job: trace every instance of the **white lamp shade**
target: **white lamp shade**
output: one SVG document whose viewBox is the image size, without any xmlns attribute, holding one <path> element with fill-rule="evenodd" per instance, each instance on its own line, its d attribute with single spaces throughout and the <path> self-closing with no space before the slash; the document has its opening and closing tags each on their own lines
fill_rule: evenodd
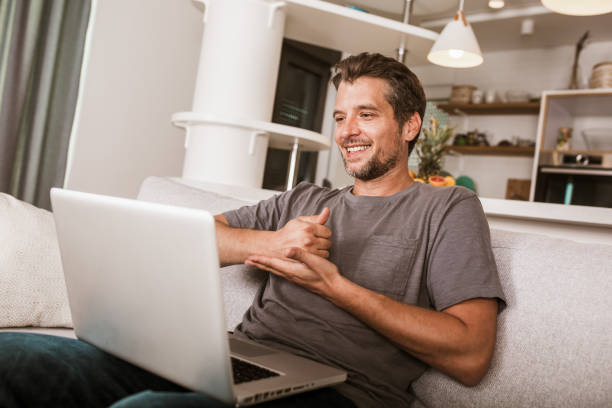
<svg viewBox="0 0 612 408">
<path fill-rule="evenodd" d="M 455 19 L 447 24 L 434 44 L 427 57 L 431 63 L 447 67 L 460 68 L 464 68 L 473 67 L 481 64 L 483 60 L 482 54 L 476 38 L 471 27 L 464 19 L 460 11 Z"/>
<path fill-rule="evenodd" d="M 568 15 L 584 16 L 604 14 L 612 12 L 612 0 L 541 0 L 542 4 L 549 9 L 555 12 Z"/>
</svg>

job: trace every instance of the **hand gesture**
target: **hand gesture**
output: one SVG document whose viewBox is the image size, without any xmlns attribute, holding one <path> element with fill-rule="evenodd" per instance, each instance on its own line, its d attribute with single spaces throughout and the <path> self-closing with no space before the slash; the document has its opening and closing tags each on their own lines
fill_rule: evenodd
<svg viewBox="0 0 612 408">
<path fill-rule="evenodd" d="M 303 249 L 293 247 L 285 250 L 282 257 L 262 255 L 250 255 L 244 263 L 267 271 L 273 273 L 299 285 L 330 300 L 339 281 L 343 277 L 339 274 L 337 266 L 322 257 L 313 254 Z"/>
<path fill-rule="evenodd" d="M 331 230 L 323 224 L 328 221 L 330 210 L 326 206 L 320 214 L 311 216 L 304 216 L 296 218 L 290 221 L 282 228 L 274 233 L 273 246 L 274 250 L 281 250 L 292 247 L 300 248 L 308 252 L 325 258 L 329 258 L 329 249 L 332 245 L 329 239 L 332 234 Z"/>
</svg>

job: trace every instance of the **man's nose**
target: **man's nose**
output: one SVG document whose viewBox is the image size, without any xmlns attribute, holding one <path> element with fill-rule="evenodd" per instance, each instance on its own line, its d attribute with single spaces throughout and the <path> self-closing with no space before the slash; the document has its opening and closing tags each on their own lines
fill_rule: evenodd
<svg viewBox="0 0 612 408">
<path fill-rule="evenodd" d="M 342 135 L 344 137 L 348 137 L 358 135 L 360 132 L 359 125 L 356 117 L 351 115 L 350 115 L 345 118 Z"/>
</svg>

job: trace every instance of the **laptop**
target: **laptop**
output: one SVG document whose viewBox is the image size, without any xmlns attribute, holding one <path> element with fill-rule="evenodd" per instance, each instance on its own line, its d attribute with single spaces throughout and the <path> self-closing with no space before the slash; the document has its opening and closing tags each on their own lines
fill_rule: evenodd
<svg viewBox="0 0 612 408">
<path fill-rule="evenodd" d="M 70 305 L 76 337 L 124 360 L 194 391 L 201 392 L 230 405 L 244 406 L 342 382 L 346 379 L 346 372 L 316 362 L 235 337 L 226 331 L 214 219 L 211 214 L 205 211 L 53 188 L 51 198 Z M 246 365 L 249 376 L 234 372 Z"/>
</svg>

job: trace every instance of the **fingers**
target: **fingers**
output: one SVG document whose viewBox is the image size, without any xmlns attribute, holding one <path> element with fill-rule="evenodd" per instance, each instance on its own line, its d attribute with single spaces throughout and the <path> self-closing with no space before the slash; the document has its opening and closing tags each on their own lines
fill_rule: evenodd
<svg viewBox="0 0 612 408">
<path fill-rule="evenodd" d="M 294 230 L 316 237 L 327 239 L 331 237 L 332 233 L 331 229 L 324 225 L 321 225 L 307 220 L 313 217 L 300 217 L 293 225 Z"/>
<path fill-rule="evenodd" d="M 323 258 L 328 259 L 330 255 L 329 251 L 325 250 L 317 250 L 314 252 L 310 252 L 318 256 Z"/>
<path fill-rule="evenodd" d="M 301 263 L 295 260 L 288 258 L 279 258 L 274 256 L 256 255 L 251 255 L 245 260 L 245 264 L 259 268 L 286 278 L 289 273 L 296 273 L 296 268 L 300 267 Z"/>
<path fill-rule="evenodd" d="M 311 240 L 306 244 L 300 246 L 309 252 L 314 254 L 325 258 L 329 258 L 329 250 L 332 246 L 332 242 L 330 240 L 322 238 L 316 238 Z"/>
<path fill-rule="evenodd" d="M 246 265 L 252 266 L 265 271 L 275 274 L 275 275 L 284 276 L 281 272 L 264 264 L 254 261 L 246 259 L 245 262 Z"/>
<path fill-rule="evenodd" d="M 330 217 L 330 209 L 326 207 L 322 210 L 320 214 L 311 216 L 304 216 L 291 220 L 277 232 L 275 236 L 278 237 L 273 244 L 274 248 L 281 250 L 292 246 L 300 247 L 318 256 L 325 258 L 330 258 L 329 250 L 332 246 L 331 238 L 332 232 L 330 228 L 324 225 Z"/>
<path fill-rule="evenodd" d="M 316 249 L 326 250 L 332 247 L 332 242 L 329 240 L 325 238 L 316 238 L 313 243 L 313 247 L 318 248 Z"/>
<path fill-rule="evenodd" d="M 322 225 L 326 223 L 329 218 L 330 213 L 330 209 L 327 207 L 325 207 L 321 213 L 317 216 L 316 221 L 317 224 Z"/>
<path fill-rule="evenodd" d="M 317 238 L 318 237 L 327 239 L 331 237 L 332 233 L 331 229 L 326 226 L 319 224 L 314 224 L 314 234 Z"/>
<path fill-rule="evenodd" d="M 286 249 L 284 253 L 286 257 L 303 263 L 312 269 L 318 269 L 325 264 L 329 264 L 329 261 L 317 255 L 296 247 Z"/>
<path fill-rule="evenodd" d="M 284 251 L 284 257 L 271 256 L 254 254 L 249 256 L 245 261 L 246 264 L 252 266 L 262 269 L 286 279 L 322 296 L 326 297 L 330 294 L 329 290 L 331 289 L 339 275 L 337 267 L 332 263 L 325 259 L 300 248 L 292 247 Z"/>
</svg>

